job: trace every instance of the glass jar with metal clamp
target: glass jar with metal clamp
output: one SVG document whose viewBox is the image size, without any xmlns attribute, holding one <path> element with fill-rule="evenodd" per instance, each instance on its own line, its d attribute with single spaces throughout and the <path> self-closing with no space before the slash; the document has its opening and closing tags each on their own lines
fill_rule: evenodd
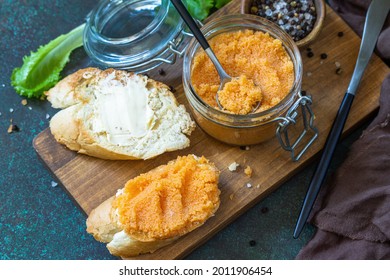
<svg viewBox="0 0 390 280">
<path fill-rule="evenodd" d="M 124 69 L 136 72 L 144 72 L 152 69 L 163 63 L 174 64 L 178 56 L 183 55 L 187 37 L 192 35 L 184 30 L 185 25 L 177 12 L 169 0 L 102 0 L 98 4 L 91 12 L 87 18 L 86 26 L 84 32 L 84 47 L 87 53 L 94 62 L 105 67 L 110 67 L 120 69 Z"/>
</svg>

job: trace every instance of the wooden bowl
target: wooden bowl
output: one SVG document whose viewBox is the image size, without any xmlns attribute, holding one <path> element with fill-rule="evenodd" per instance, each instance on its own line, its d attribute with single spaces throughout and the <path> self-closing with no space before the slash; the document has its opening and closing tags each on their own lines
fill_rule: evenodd
<svg viewBox="0 0 390 280">
<path fill-rule="evenodd" d="M 324 0 L 313 0 L 316 8 L 317 18 L 315 23 L 313 29 L 307 36 L 300 40 L 295 42 L 299 48 L 301 48 L 307 46 L 315 40 L 319 34 L 322 28 L 325 17 L 325 11 L 326 9 Z M 241 13 L 246 14 L 250 14 L 250 10 L 253 0 L 242 0 L 241 3 Z"/>
</svg>

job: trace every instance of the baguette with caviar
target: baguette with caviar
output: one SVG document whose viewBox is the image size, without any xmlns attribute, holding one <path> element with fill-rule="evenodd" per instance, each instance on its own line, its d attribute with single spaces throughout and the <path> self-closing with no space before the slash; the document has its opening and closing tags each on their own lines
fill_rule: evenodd
<svg viewBox="0 0 390 280">
<path fill-rule="evenodd" d="M 107 247 L 111 254 L 124 258 L 132 257 L 141 254 L 153 252 L 158 249 L 171 243 L 180 237 L 199 227 L 218 210 L 220 202 L 220 191 L 218 187 L 219 172 L 215 166 L 205 158 L 191 155 L 176 158 L 177 159 L 130 180 L 125 184 L 124 188 L 117 191 L 116 195 L 105 201 L 91 212 L 87 220 L 87 232 L 93 235 L 96 240 L 107 243 Z"/>
<path fill-rule="evenodd" d="M 167 151 L 182 149 L 190 145 L 188 137 L 195 128 L 195 124 L 183 106 L 178 104 L 174 96 L 167 85 L 151 79 L 144 75 L 113 69 L 102 70 L 95 68 L 86 68 L 78 71 L 61 80 L 56 86 L 49 90 L 46 94 L 53 107 L 62 109 L 50 120 L 50 129 L 56 140 L 70 149 L 81 153 L 100 158 L 116 160 L 137 159 L 146 159 L 154 157 Z"/>
</svg>

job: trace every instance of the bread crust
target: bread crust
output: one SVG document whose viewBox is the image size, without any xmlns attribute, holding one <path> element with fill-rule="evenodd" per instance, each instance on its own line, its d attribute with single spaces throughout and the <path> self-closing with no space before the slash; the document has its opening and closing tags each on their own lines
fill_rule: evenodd
<svg viewBox="0 0 390 280">
<path fill-rule="evenodd" d="M 189 139 L 184 135 L 190 135 L 195 128 L 195 124 L 185 110 L 183 106 L 178 104 L 172 92 L 171 93 L 168 86 L 160 82 L 150 79 L 145 76 L 120 70 L 111 69 L 103 70 L 95 68 L 86 68 L 78 71 L 68 76 L 59 82 L 56 86 L 45 93 L 54 108 L 63 108 L 52 119 L 50 123 L 50 131 L 58 142 L 77 152 L 91 156 L 109 160 L 132 160 L 152 158 L 164 152 L 182 149 L 189 146 Z M 176 128 L 177 137 L 171 137 L 170 142 L 165 139 L 160 139 L 159 135 L 164 133 L 157 131 L 160 127 L 156 126 L 156 137 L 155 144 L 148 140 L 149 147 L 144 147 L 142 151 L 132 151 L 131 147 L 123 147 L 115 145 L 106 141 L 104 137 L 91 130 L 91 120 L 96 117 L 92 111 L 94 99 L 94 93 L 91 89 L 100 81 L 107 79 L 112 79 L 113 76 L 116 81 L 125 83 L 127 79 L 138 78 L 145 81 L 145 86 L 155 100 L 162 100 L 167 112 L 175 114 L 176 118 L 172 122 L 172 127 L 176 123 L 180 123 L 180 129 Z M 162 115 L 160 116 L 164 121 L 169 122 L 168 117 Z"/>
</svg>

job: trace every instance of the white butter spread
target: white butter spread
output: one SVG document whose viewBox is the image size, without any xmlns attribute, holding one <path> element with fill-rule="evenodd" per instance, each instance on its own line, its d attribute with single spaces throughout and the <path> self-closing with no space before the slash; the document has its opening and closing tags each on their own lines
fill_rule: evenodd
<svg viewBox="0 0 390 280">
<path fill-rule="evenodd" d="M 119 81 L 112 79 L 107 80 L 99 86 L 100 90 L 95 93 L 96 99 L 96 107 L 97 117 L 93 127 L 96 132 L 105 132 L 110 143 L 118 145 L 126 145 L 131 144 L 130 140 L 133 138 L 140 138 L 146 135 L 153 125 L 154 119 L 154 115 L 153 111 L 148 104 L 148 99 L 149 92 L 146 87 L 144 79 L 133 77 L 126 80 L 123 84 Z"/>
</svg>

